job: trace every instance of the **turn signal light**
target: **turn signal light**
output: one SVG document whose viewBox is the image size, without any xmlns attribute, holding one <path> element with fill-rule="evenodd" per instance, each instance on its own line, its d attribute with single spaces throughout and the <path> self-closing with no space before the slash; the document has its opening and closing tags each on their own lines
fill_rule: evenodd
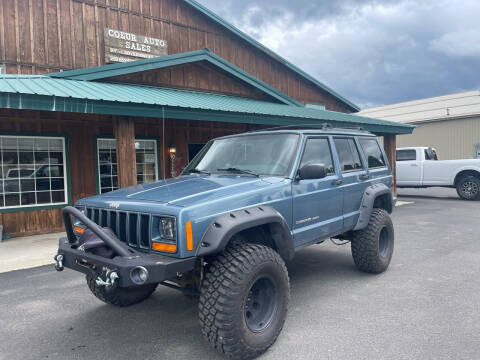
<svg viewBox="0 0 480 360">
<path fill-rule="evenodd" d="M 170 244 L 154 242 L 153 244 L 152 242 L 152 249 L 158 251 L 171 253 L 175 253 L 177 250 L 177 248 L 175 244 Z"/>
<path fill-rule="evenodd" d="M 73 227 L 75 232 L 80 235 L 82 235 L 84 233 L 85 229 L 85 228 L 79 226 L 75 226 Z"/>
<path fill-rule="evenodd" d="M 193 238 L 191 221 L 187 221 L 186 226 L 186 247 L 188 251 L 193 251 Z"/>
</svg>

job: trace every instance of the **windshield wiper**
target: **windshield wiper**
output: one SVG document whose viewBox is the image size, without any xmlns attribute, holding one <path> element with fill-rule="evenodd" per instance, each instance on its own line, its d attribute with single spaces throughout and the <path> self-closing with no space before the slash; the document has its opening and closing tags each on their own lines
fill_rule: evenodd
<svg viewBox="0 0 480 360">
<path fill-rule="evenodd" d="M 194 173 L 209 175 L 211 175 L 211 173 L 207 171 L 198 169 L 196 168 L 189 170 L 189 174 Z"/>
<path fill-rule="evenodd" d="M 231 167 L 229 168 L 217 169 L 217 171 L 233 172 L 241 174 L 248 174 L 256 177 L 260 177 L 260 175 L 254 172 L 247 170 L 240 169 L 238 168 Z"/>
</svg>

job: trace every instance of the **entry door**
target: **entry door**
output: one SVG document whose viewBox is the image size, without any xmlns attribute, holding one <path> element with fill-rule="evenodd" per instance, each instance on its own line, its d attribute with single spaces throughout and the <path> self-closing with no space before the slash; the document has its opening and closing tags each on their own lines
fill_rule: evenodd
<svg viewBox="0 0 480 360">
<path fill-rule="evenodd" d="M 416 149 L 402 149 L 396 151 L 396 182 L 397 186 L 421 185 L 421 168 L 418 154 Z"/>
<path fill-rule="evenodd" d="M 329 139 L 325 137 L 319 138 L 307 138 L 300 166 L 301 167 L 309 163 L 320 163 L 324 164 L 327 170 L 327 176 L 322 179 L 298 180 L 293 182 L 292 186 L 293 204 L 293 229 L 295 246 L 299 246 L 320 240 L 335 234 L 341 231 L 343 222 L 342 215 L 342 195 L 338 186 L 339 176 L 336 174 L 331 151 L 331 145 Z"/>
<path fill-rule="evenodd" d="M 361 203 L 365 189 L 369 186 L 368 177 L 368 173 L 361 160 L 359 150 L 354 138 L 348 137 L 334 137 L 334 143 L 342 174 L 342 182 L 341 187 L 343 194 L 343 216 L 344 220 L 343 225 L 344 229 L 352 229 L 358 220 Z"/>
</svg>

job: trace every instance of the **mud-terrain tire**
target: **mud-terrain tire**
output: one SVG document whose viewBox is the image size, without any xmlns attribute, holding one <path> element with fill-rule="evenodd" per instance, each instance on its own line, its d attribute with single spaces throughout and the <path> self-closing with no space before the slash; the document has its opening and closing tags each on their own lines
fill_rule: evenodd
<svg viewBox="0 0 480 360">
<path fill-rule="evenodd" d="M 282 329 L 286 317 L 289 299 L 289 280 L 288 273 L 283 260 L 273 249 L 262 245 L 243 243 L 238 243 L 229 247 L 212 262 L 207 271 L 202 285 L 199 303 L 199 320 L 203 335 L 212 346 L 231 359 L 252 359 L 265 352 L 276 340 Z"/>
<path fill-rule="evenodd" d="M 480 199 L 480 179 L 474 176 L 466 176 L 457 181 L 456 187 L 457 193 L 461 199 L 466 200 L 473 200 Z"/>
<path fill-rule="evenodd" d="M 394 230 L 392 221 L 387 211 L 378 208 L 374 208 L 371 214 L 368 226 L 364 229 L 354 232 L 351 243 L 351 247 L 353 259 L 357 268 L 361 271 L 369 273 L 380 273 L 386 270 L 390 263 L 394 248 Z"/>
<path fill-rule="evenodd" d="M 146 299 L 155 291 L 157 284 L 150 284 L 128 288 L 117 288 L 119 287 L 108 288 L 104 286 L 98 286 L 96 283 L 94 278 L 87 274 L 87 283 L 90 290 L 98 299 L 108 304 L 120 307 L 124 307 L 136 304 Z"/>
</svg>

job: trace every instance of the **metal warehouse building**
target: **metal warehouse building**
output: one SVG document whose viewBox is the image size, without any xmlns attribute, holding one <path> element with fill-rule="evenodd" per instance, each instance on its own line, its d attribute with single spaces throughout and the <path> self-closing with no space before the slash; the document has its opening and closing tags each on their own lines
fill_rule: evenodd
<svg viewBox="0 0 480 360">
<path fill-rule="evenodd" d="M 339 127 L 362 127 L 384 137 L 387 154 L 393 164 L 396 134 L 412 133 L 412 126 L 351 115 L 359 109 L 342 96 L 263 46 L 193 0 L 0 0 L 0 222 L 8 234 L 15 235 L 62 230 L 60 208 L 83 197 L 179 175 L 182 169 L 207 141 L 215 137 L 279 125 L 329 124 Z"/>
<path fill-rule="evenodd" d="M 412 124 L 418 126 L 413 134 L 397 137 L 397 147 L 420 146 L 426 146 L 436 148 L 440 158 L 444 160 L 480 157 L 480 90 L 423 99 L 367 109 L 357 113 L 360 115 L 402 123 Z"/>
</svg>

